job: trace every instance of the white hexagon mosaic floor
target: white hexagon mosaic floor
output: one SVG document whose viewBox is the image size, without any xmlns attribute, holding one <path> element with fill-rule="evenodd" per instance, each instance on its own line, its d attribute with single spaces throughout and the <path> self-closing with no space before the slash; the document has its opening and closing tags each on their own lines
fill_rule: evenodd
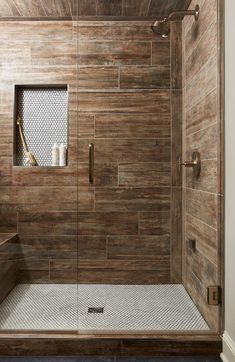
<svg viewBox="0 0 235 362">
<path fill-rule="evenodd" d="M 2 303 L 0 307 L 0 329 L 37 330 L 74 330 L 91 332 L 98 331 L 143 331 L 176 330 L 209 330 L 208 326 L 182 285 L 86 285 L 64 284 L 18 284 Z M 103 308 L 103 313 L 88 313 L 88 308 Z"/>
</svg>

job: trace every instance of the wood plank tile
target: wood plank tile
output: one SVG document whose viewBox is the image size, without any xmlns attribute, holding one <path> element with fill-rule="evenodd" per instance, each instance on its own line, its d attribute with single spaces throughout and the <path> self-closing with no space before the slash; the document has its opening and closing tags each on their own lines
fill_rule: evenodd
<svg viewBox="0 0 235 362">
<path fill-rule="evenodd" d="M 20 12 L 23 17 L 43 17 L 46 15 L 43 7 L 41 3 L 41 2 L 34 0 L 17 0 L 17 6 L 19 10 L 20 8 Z"/>
<path fill-rule="evenodd" d="M 147 89 L 170 88 L 170 67 L 166 66 L 157 66 L 153 67 L 120 67 L 120 89 Z"/>
<path fill-rule="evenodd" d="M 217 160 L 215 159 L 213 160 L 205 160 L 201 162 L 201 173 L 199 178 L 195 178 L 192 173 L 192 171 L 188 170 L 186 172 L 186 184 L 188 188 L 211 192 L 212 193 L 218 193 L 219 189 L 217 183 L 218 179 Z"/>
<path fill-rule="evenodd" d="M 170 42 L 164 42 L 164 43 L 153 41 L 152 44 L 152 64 L 155 65 L 170 65 Z"/>
<path fill-rule="evenodd" d="M 117 163 L 111 163 L 95 162 L 94 169 L 94 179 L 93 186 L 104 186 L 102 187 L 111 186 L 118 186 L 118 167 Z M 89 166 L 88 162 L 84 163 L 79 162 L 78 165 L 78 185 L 81 186 L 88 186 L 89 184 Z"/>
<path fill-rule="evenodd" d="M 0 63 L 1 67 L 18 66 L 30 66 L 31 62 L 30 61 L 31 57 L 30 46 L 30 42 L 28 41 L 20 41 L 20 44 L 13 40 L 14 39 L 9 39 L 7 40 L 1 40 L 0 47 Z"/>
<path fill-rule="evenodd" d="M 191 271 L 200 281 L 205 287 L 206 288 L 210 285 L 217 285 L 218 279 L 218 271 L 216 265 L 214 264 L 196 249 L 196 251 L 192 251 L 189 247 L 186 250 L 186 262 Z"/>
<path fill-rule="evenodd" d="M 13 1 L 14 0 L 2 0 L 0 3 L 0 11 L 1 17 L 4 17 L 21 16 L 20 12 L 18 8 Z"/>
<path fill-rule="evenodd" d="M 206 31 L 201 39 L 196 46 L 189 55 L 186 60 L 186 76 L 188 81 L 198 74 L 198 73 L 207 63 L 212 57 L 216 57 L 217 53 L 217 21 L 216 23 L 217 18 L 214 18 L 214 22 Z"/>
<path fill-rule="evenodd" d="M 18 231 L 20 236 L 23 235 L 57 235 L 77 235 L 77 212 L 51 212 L 47 211 L 43 213 L 39 212 L 32 213 L 20 212 L 18 218 Z"/>
<path fill-rule="evenodd" d="M 53 207 L 53 204 L 60 203 L 61 205 L 64 203 L 69 203 L 73 204 L 77 194 L 77 189 L 75 186 L 67 187 L 58 187 L 54 186 L 48 187 L 43 187 L 37 186 L 33 187 L 23 186 L 17 186 L 13 188 L 7 186 L 2 188 L 2 191 L 0 195 L 0 202 L 4 204 L 12 205 L 17 204 L 30 204 L 34 205 L 37 199 L 37 205 L 43 204 L 45 208 L 47 207 Z"/>
<path fill-rule="evenodd" d="M 195 190 L 187 189 L 186 196 L 186 211 L 191 215 L 197 218 L 208 225 L 214 228 L 218 228 L 218 199 L 217 195 L 201 191 Z"/>
<path fill-rule="evenodd" d="M 171 167 L 170 163 L 133 163 L 131 164 L 119 164 L 119 186 L 125 186 L 142 187 L 140 186 L 148 187 L 152 187 L 171 186 Z"/>
<path fill-rule="evenodd" d="M 182 22 L 177 22 L 175 21 L 171 22 L 170 43 L 171 44 L 170 49 L 171 71 L 171 88 L 174 89 L 182 89 L 182 65 L 183 67 L 182 60 L 183 53 L 182 42 Z"/>
<path fill-rule="evenodd" d="M 171 194 L 171 253 L 170 251 L 171 257 L 171 283 L 182 283 L 182 214 L 183 210 L 182 209 L 182 191 L 181 187 L 173 187 Z"/>
<path fill-rule="evenodd" d="M 30 235 L 20 234 L 20 245 L 23 255 L 25 259 L 29 259 L 37 258 L 41 259 L 58 258 L 56 259 L 63 258 L 76 258 L 78 249 L 78 236 L 76 235 Z"/>
<path fill-rule="evenodd" d="M 85 213 L 78 213 L 78 235 L 118 235 L 137 235 L 138 231 L 138 217 L 137 213 L 123 212 L 107 212 Z"/>
<path fill-rule="evenodd" d="M 96 189 L 95 206 L 95 210 L 98 211 L 122 212 L 131 211 L 135 212 L 140 211 L 165 211 L 169 210 L 170 204 L 170 189 L 166 187 L 164 188 L 124 188 L 118 187 L 120 188 L 109 188 L 105 189 L 99 188 Z"/>
<path fill-rule="evenodd" d="M 96 4 L 95 0 L 80 0 L 76 5 L 76 9 L 74 6 L 73 11 L 74 9 L 73 14 L 75 16 L 77 15 L 86 17 L 87 16 L 96 16 Z"/>
<path fill-rule="evenodd" d="M 78 71 L 78 86 L 79 90 L 88 89 L 117 89 L 118 87 L 118 68 L 114 67 L 80 67 Z"/>
<path fill-rule="evenodd" d="M 113 17 L 121 16 L 122 14 L 122 0 L 109 0 L 107 3 L 107 0 L 97 0 L 97 16 L 115 16 Z"/>
<path fill-rule="evenodd" d="M 218 243 L 216 230 L 212 228 L 211 228 L 196 218 L 191 215 L 187 214 L 186 217 L 186 238 L 189 239 L 194 239 L 196 240 L 197 250 L 202 254 L 208 259 L 216 265 L 218 263 L 217 248 L 217 243 Z"/>
<path fill-rule="evenodd" d="M 150 0 L 143 0 L 139 1 L 133 0 L 124 0 L 123 3 L 123 16 L 130 16 L 132 17 L 137 16 L 141 17 L 142 16 L 146 16 L 148 11 L 149 1 Z"/>
<path fill-rule="evenodd" d="M 65 260 L 67 259 L 51 259 L 50 262 L 50 282 L 55 283 L 77 283 L 77 259 Z"/>
<path fill-rule="evenodd" d="M 198 73 L 188 85 L 186 85 L 186 95 L 185 99 L 186 109 L 187 110 L 191 108 L 200 100 L 213 91 L 217 86 L 217 61 L 216 57 L 211 59 L 203 69 L 199 72 Z"/>
<path fill-rule="evenodd" d="M 217 108 L 216 104 L 217 100 L 217 91 L 215 90 L 213 91 L 203 98 L 196 104 L 186 112 L 186 135 L 190 135 L 192 133 L 199 131 L 200 129 L 204 129 L 215 123 L 217 119 L 217 116 L 216 112 Z"/>
<path fill-rule="evenodd" d="M 124 42 L 131 41 L 144 41 L 144 42 L 153 40 L 156 41 L 156 39 L 160 42 L 165 42 L 167 41 L 160 37 L 156 38 L 156 34 L 151 31 L 152 20 L 147 23 L 141 22 L 137 23 L 132 21 L 131 26 L 124 22 L 112 22 L 112 27 L 110 25 L 111 23 L 106 23 L 98 21 L 88 24 L 83 22 L 78 23 L 77 31 L 78 31 L 79 41 L 120 41 Z"/>
<path fill-rule="evenodd" d="M 168 90 L 155 90 L 157 91 L 143 92 L 114 92 L 110 93 L 104 92 L 93 92 L 91 93 L 87 92 L 83 92 L 79 93 L 78 103 L 79 111 L 84 112 L 99 112 L 106 113 L 104 112 L 136 113 L 140 112 L 145 113 L 170 113 L 170 95 Z"/>
<path fill-rule="evenodd" d="M 193 299 L 196 305 L 212 330 L 217 330 L 218 326 L 219 316 L 219 308 L 218 306 L 214 306 L 208 305 L 207 300 L 207 290 L 200 281 L 190 270 L 191 269 L 187 269 L 186 272 L 186 288 Z"/>
<path fill-rule="evenodd" d="M 51 1 L 45 0 L 40 0 L 40 1 L 45 12 L 47 17 L 66 17 L 71 18 L 71 12 L 68 1 L 66 0 L 59 0 L 61 1 L 53 0 L 49 0 Z"/>
<path fill-rule="evenodd" d="M 193 17 L 187 17 L 184 22 L 185 26 L 185 47 L 188 54 L 189 54 L 198 42 L 201 37 L 205 35 L 212 23 L 213 22 L 214 22 L 217 17 L 217 0 L 213 0 L 209 1 L 202 1 L 201 3 L 201 7 L 200 16 L 197 22 L 194 21 Z M 194 8 L 194 3 L 190 6 L 190 8 Z"/>
<path fill-rule="evenodd" d="M 186 139 L 186 155 L 187 159 L 191 159 L 192 152 L 196 150 L 200 153 L 201 157 L 201 160 L 217 159 L 217 143 L 218 135 L 217 124 L 215 124 L 203 130 L 201 130 L 196 133 L 189 135 Z"/>
<path fill-rule="evenodd" d="M 68 42 L 73 40 L 73 25 L 72 21 L 33 21 L 19 21 L 17 22 L 5 21 L 0 23 L 1 40 L 9 41 L 7 40 L 12 39 L 19 42 L 26 40 L 31 41 L 41 41 L 47 39 L 47 41 L 63 41 Z"/>
<path fill-rule="evenodd" d="M 170 255 L 170 240 L 169 235 L 164 235 L 158 236 L 154 236 L 108 236 L 107 240 L 108 242 L 107 246 L 108 258 L 111 259 L 154 259 L 163 255 Z"/>
<path fill-rule="evenodd" d="M 142 138 L 165 138 L 170 137 L 171 130 L 170 129 L 170 115 L 160 114 L 120 114 L 100 114 L 96 115 L 95 130 L 95 138 Z"/>
<path fill-rule="evenodd" d="M 117 41 L 110 41 L 106 42 L 98 41 L 79 41 L 78 60 L 80 65 L 107 65 L 111 66 L 116 65 L 150 65 L 151 61 L 151 51 L 150 42 L 144 42 L 132 41 L 127 47 L 125 42 Z"/>
<path fill-rule="evenodd" d="M 111 139 L 95 139 L 90 141 L 94 143 L 96 163 L 119 163 L 160 162 L 170 162 L 170 140 L 168 139 L 116 139 L 115 142 Z M 90 140 L 80 139 L 78 142 L 78 163 L 87 162 L 88 152 L 88 147 Z"/>
<path fill-rule="evenodd" d="M 74 165 L 73 167 L 59 168 L 53 168 L 49 167 L 43 168 L 30 168 L 14 167 L 12 170 L 13 175 L 12 176 L 12 185 L 17 186 L 77 186 L 77 169 Z"/>
<path fill-rule="evenodd" d="M 0 206 L 0 233 L 6 233 L 17 232 L 17 211 L 13 209 L 11 205 L 9 205 L 3 204 L 1 201 Z"/>
<path fill-rule="evenodd" d="M 171 95 L 171 109 L 172 113 L 171 136 L 171 151 L 172 173 L 172 186 L 182 186 L 182 174 L 179 170 L 179 159 L 182 158 L 182 143 L 183 145 L 182 134 L 183 130 L 182 127 L 183 105 L 182 94 L 181 90 L 172 90 Z"/>
<path fill-rule="evenodd" d="M 95 126 L 94 115 L 92 114 L 84 114 L 80 112 L 77 116 L 78 118 L 78 138 L 85 138 L 92 137 L 93 139 L 95 132 Z"/>
<path fill-rule="evenodd" d="M 44 40 L 31 43 L 31 64 L 34 65 L 46 66 L 55 65 L 65 65 L 67 66 L 72 65 L 76 65 L 77 61 L 77 53 L 76 42 L 53 42 L 53 47 L 51 46 L 51 42 L 48 42 Z"/>
<path fill-rule="evenodd" d="M 165 283 L 169 282 L 169 257 L 162 256 L 163 260 L 112 260 L 114 259 L 100 261 L 88 260 L 81 260 L 78 265 L 78 279 L 79 283 L 114 284 L 148 284 Z"/>
<path fill-rule="evenodd" d="M 104 236 L 93 236 L 91 235 L 87 236 L 83 236 L 79 235 L 78 238 L 77 248 L 78 250 L 79 268 L 81 260 L 85 259 L 100 260 L 106 259 L 106 237 Z"/>
<path fill-rule="evenodd" d="M 170 212 L 168 211 L 162 211 L 158 212 L 140 212 L 139 215 L 139 233 L 142 235 L 170 235 Z"/>
</svg>

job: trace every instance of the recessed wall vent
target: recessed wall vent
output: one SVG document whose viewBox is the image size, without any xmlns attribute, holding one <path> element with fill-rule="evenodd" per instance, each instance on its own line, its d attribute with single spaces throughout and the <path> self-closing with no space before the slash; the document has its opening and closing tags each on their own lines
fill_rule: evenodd
<svg viewBox="0 0 235 362">
<path fill-rule="evenodd" d="M 22 135 L 20 135 L 19 122 L 20 121 L 22 132 L 29 150 L 35 158 L 38 166 L 52 166 L 52 147 L 54 143 L 63 144 L 68 148 L 68 90 L 66 85 L 54 85 L 50 86 L 40 85 L 16 85 L 15 88 L 14 141 L 14 165 L 19 166 L 30 166 L 27 162 L 27 155 L 23 147 L 22 139 Z"/>
</svg>

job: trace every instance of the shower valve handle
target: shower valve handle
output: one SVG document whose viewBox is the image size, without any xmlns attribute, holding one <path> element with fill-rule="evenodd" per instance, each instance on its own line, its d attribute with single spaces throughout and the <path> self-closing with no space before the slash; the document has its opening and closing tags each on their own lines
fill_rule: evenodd
<svg viewBox="0 0 235 362">
<path fill-rule="evenodd" d="M 190 168 L 190 166 L 193 170 L 193 174 L 197 179 L 200 175 L 201 169 L 201 164 L 200 153 L 198 151 L 194 151 L 192 155 L 192 160 L 183 162 L 182 162 L 180 157 L 179 159 L 179 168 L 181 171 L 181 167 L 184 166 L 187 168 Z"/>
</svg>

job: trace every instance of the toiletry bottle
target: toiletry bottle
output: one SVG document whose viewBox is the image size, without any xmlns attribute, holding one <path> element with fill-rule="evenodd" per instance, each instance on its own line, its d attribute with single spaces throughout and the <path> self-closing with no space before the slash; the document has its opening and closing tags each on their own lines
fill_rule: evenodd
<svg viewBox="0 0 235 362">
<path fill-rule="evenodd" d="M 59 147 L 57 143 L 54 143 L 52 147 L 52 166 L 59 166 Z"/>
<path fill-rule="evenodd" d="M 62 166 L 66 166 L 67 152 L 66 146 L 62 143 L 61 144 L 59 148 L 60 157 L 59 158 L 59 165 Z"/>
</svg>

